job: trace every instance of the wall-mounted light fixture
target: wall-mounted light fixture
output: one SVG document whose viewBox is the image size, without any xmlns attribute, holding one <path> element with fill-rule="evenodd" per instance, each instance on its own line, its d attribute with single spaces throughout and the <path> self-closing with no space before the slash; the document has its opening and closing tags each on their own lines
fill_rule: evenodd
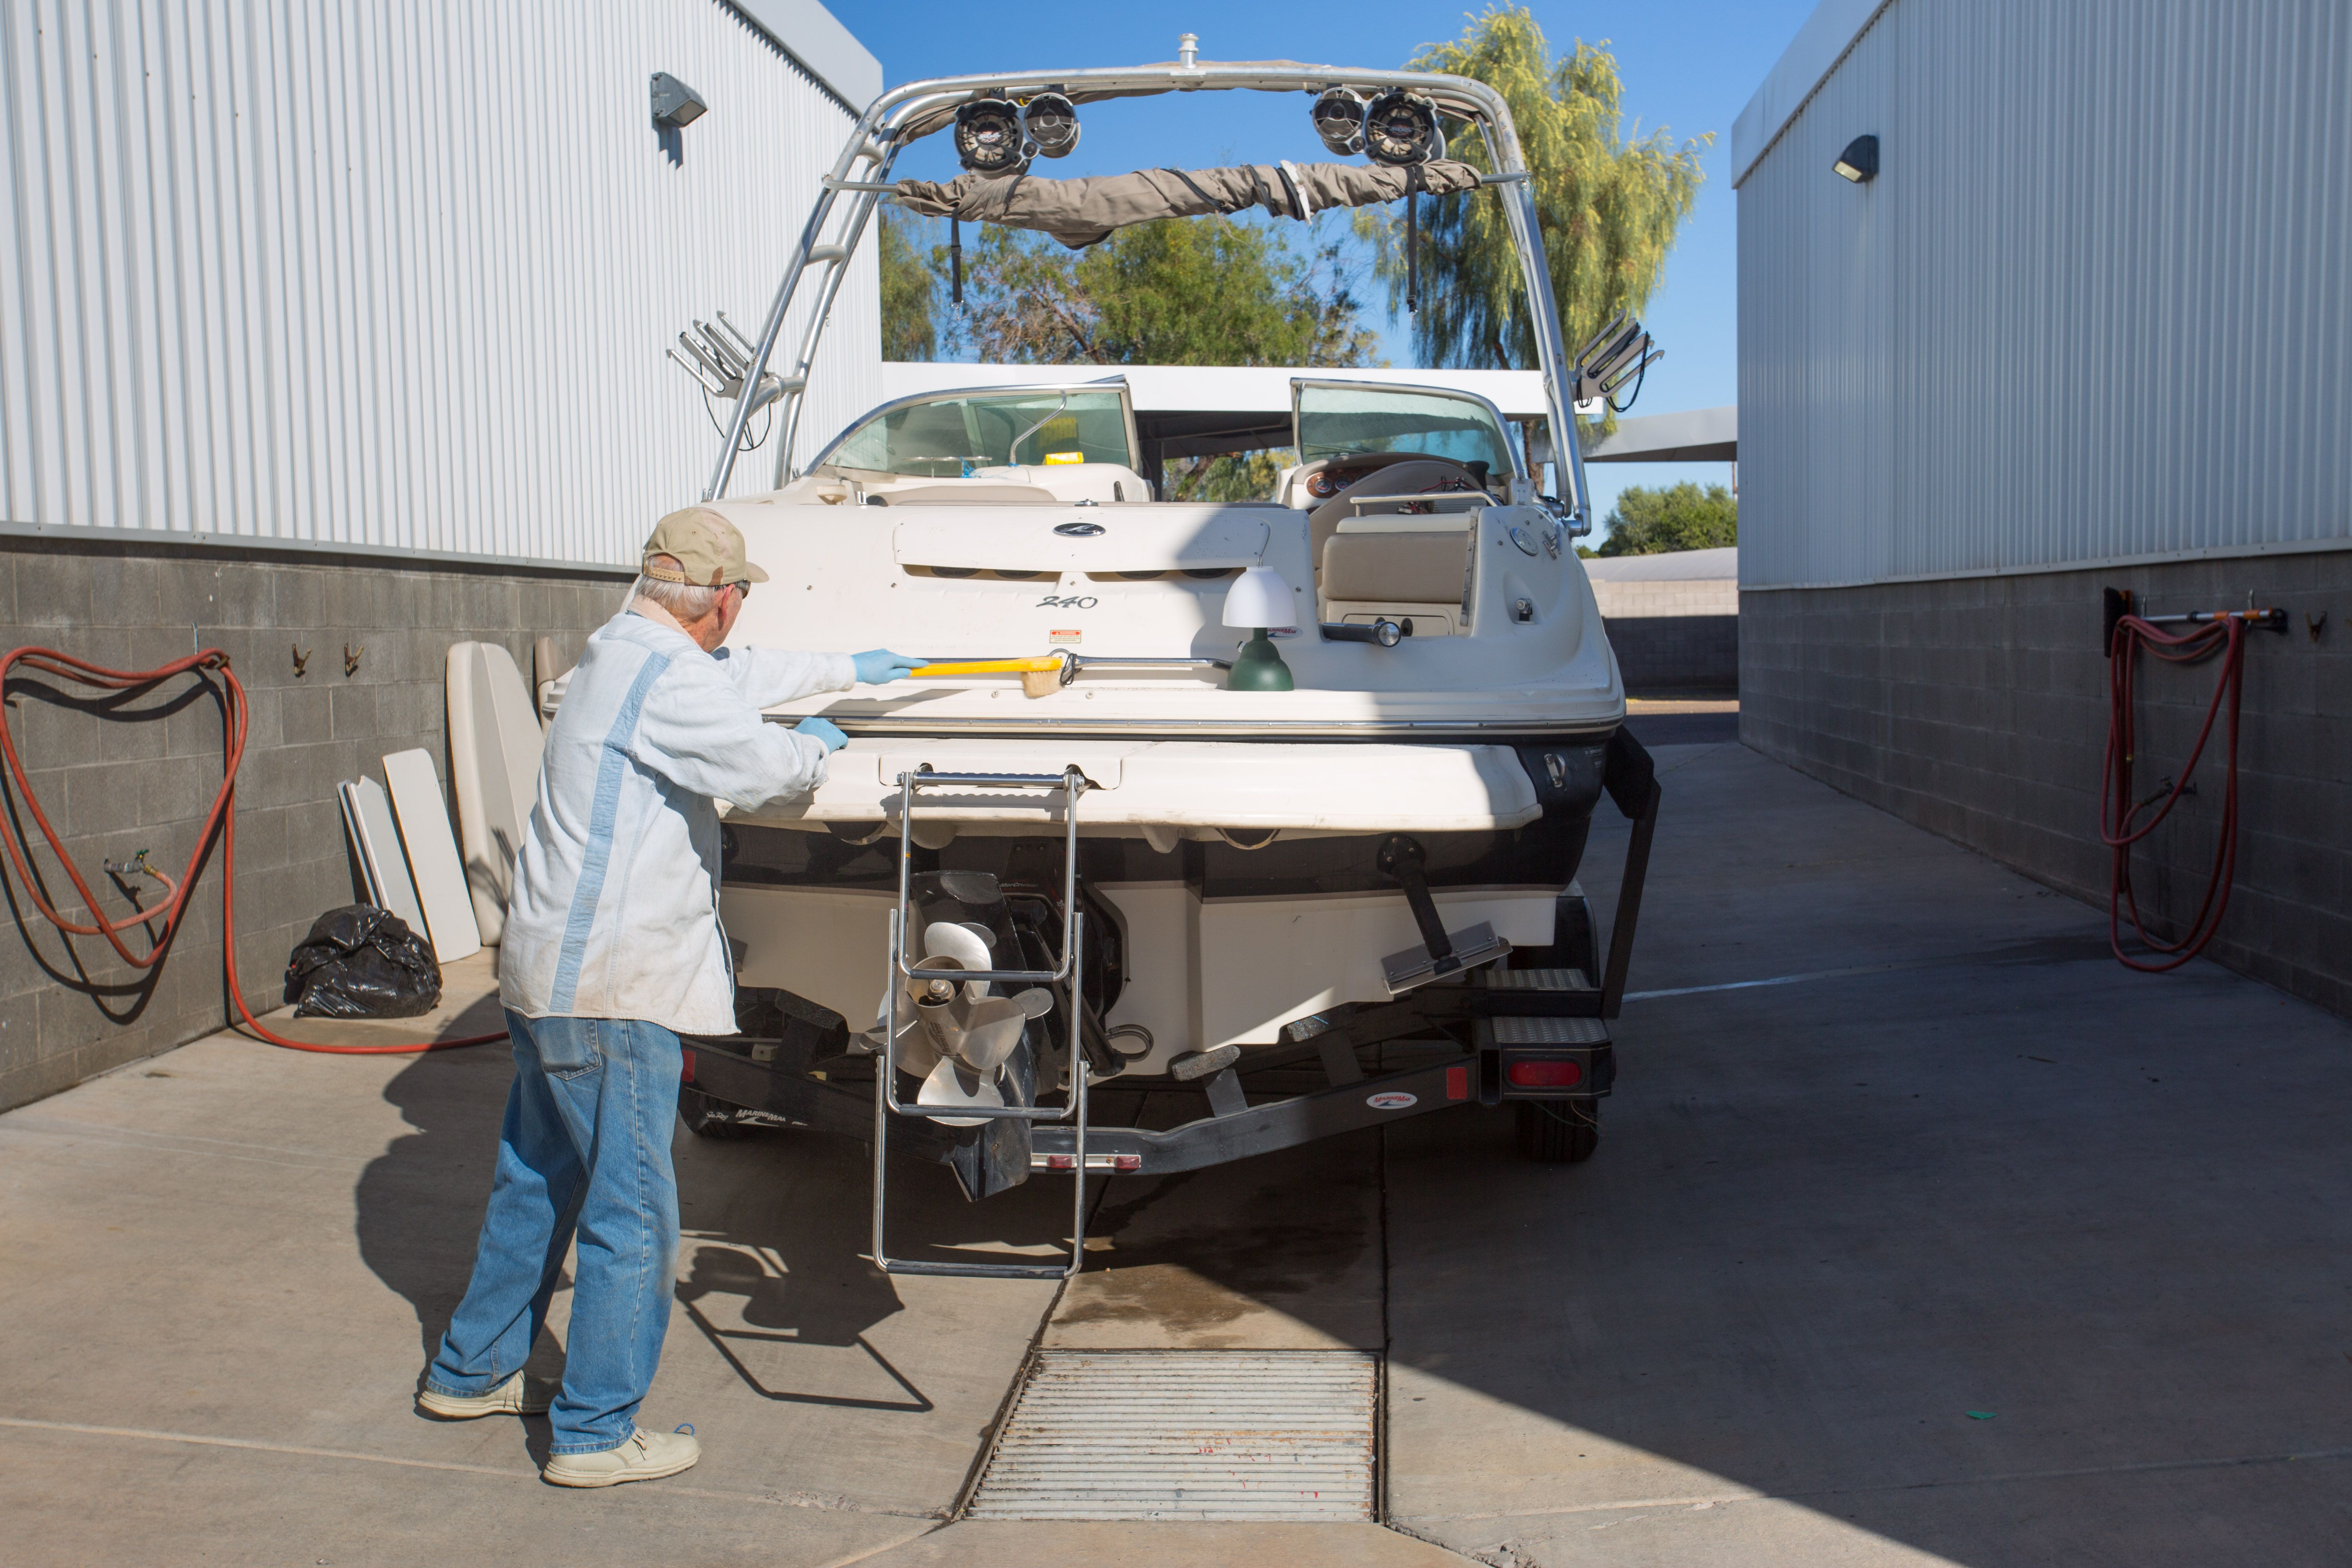
<svg viewBox="0 0 2352 1568">
<path fill-rule="evenodd" d="M 1833 164 L 1834 173 L 1855 184 L 1868 183 L 1879 171 L 1878 138 L 1874 134 L 1865 134 L 1855 138 L 1846 146 Z"/>
<path fill-rule="evenodd" d="M 668 73 L 657 71 L 652 74 L 650 80 L 652 121 L 657 125 L 668 130 L 676 130 L 692 122 L 707 111 L 708 104 L 693 89 Z"/>
</svg>

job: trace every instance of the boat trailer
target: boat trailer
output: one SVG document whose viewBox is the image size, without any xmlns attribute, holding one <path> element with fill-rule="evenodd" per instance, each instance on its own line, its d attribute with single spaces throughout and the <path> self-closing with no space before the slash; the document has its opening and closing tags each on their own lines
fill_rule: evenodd
<svg viewBox="0 0 2352 1568">
<path fill-rule="evenodd" d="M 1059 774 L 901 773 L 899 897 L 891 923 L 888 1001 L 876 1029 L 857 1034 L 840 1015 L 787 992 L 747 988 L 739 995 L 740 1035 L 687 1038 L 684 1105 L 690 1127 L 709 1136 L 762 1125 L 806 1128 L 867 1141 L 873 1152 L 873 1258 L 886 1272 L 1053 1279 L 1076 1274 L 1084 1260 L 1087 1173 L 1165 1173 L 1195 1170 L 1463 1104 L 1523 1103 L 1522 1152 L 1552 1163 L 1586 1158 L 1597 1140 L 1597 1100 L 1611 1093 L 1616 1068 L 1608 1025 L 1622 1006 L 1661 793 L 1649 753 L 1621 726 L 1607 745 L 1603 788 L 1632 826 L 1605 965 L 1601 967 L 1580 886 L 1571 883 L 1558 917 L 1557 967 L 1507 969 L 1485 928 L 1447 932 L 1420 870 L 1421 847 L 1408 835 L 1390 835 L 1378 858 L 1412 907 L 1424 945 L 1384 961 L 1395 995 L 1387 1003 L 1351 1003 L 1289 1022 L 1274 1047 L 1218 1047 L 1178 1058 L 1168 1077 L 1135 1080 L 1140 1089 L 1202 1091 L 1209 1114 L 1166 1130 L 1103 1126 L 1090 1120 L 1090 1093 L 1124 1067 L 1087 997 L 1087 899 L 1076 874 L 1079 803 L 1088 785 L 1075 766 Z M 902 1099 L 893 1045 L 919 1027 L 906 997 L 941 972 L 910 960 L 909 917 L 927 898 L 951 912 L 974 913 L 953 873 L 912 873 L 913 817 L 921 791 L 1058 792 L 1065 799 L 1066 857 L 1059 910 L 1036 897 L 998 930 L 1028 967 L 955 970 L 955 987 L 1029 986 L 1055 990 L 1058 1021 L 1036 1012 L 999 1073 L 1003 1103 L 911 1104 Z M 891 1148 L 950 1166 L 970 1198 L 991 1195 L 1042 1172 L 1074 1177 L 1072 1241 L 1066 1257 L 1050 1263 L 946 1263 L 891 1258 L 887 1247 L 887 1167 Z M 1379 1066 L 1367 1073 L 1360 1054 L 1370 1048 Z"/>
</svg>

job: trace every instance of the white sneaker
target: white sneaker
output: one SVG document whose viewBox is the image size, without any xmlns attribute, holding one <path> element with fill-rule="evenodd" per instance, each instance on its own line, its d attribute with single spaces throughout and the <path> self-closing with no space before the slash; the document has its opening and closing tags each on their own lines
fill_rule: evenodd
<svg viewBox="0 0 2352 1568">
<path fill-rule="evenodd" d="M 543 1479 L 553 1485 L 578 1488 L 601 1488 L 625 1482 L 670 1477 L 693 1466 L 699 1459 L 699 1441 L 689 1433 L 655 1433 L 637 1426 L 630 1439 L 615 1448 L 597 1452 L 552 1456 L 542 1470 Z"/>
<path fill-rule="evenodd" d="M 504 1383 L 479 1395 L 461 1395 L 440 1392 L 426 1385 L 416 1394 L 416 1405 L 426 1413 L 446 1419 L 469 1419 L 496 1414 L 539 1415 L 550 1409 L 556 1385 L 533 1380 L 527 1383 L 524 1373 L 519 1372 Z"/>
</svg>

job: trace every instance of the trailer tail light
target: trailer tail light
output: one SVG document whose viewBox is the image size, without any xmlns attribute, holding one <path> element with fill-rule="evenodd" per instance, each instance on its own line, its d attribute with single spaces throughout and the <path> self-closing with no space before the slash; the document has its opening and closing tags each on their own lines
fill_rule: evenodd
<svg viewBox="0 0 2352 1568">
<path fill-rule="evenodd" d="M 690 1048 L 681 1052 L 681 1083 L 692 1084 L 695 1080 L 695 1054 Z"/>
<path fill-rule="evenodd" d="M 1481 1050 L 1481 1101 L 1491 1105 L 1507 1100 L 1582 1099 L 1609 1095 L 1615 1078 L 1613 1049 L 1598 1021 L 1577 1018 L 1517 1017 L 1507 1016 L 1494 1020 L 1493 1034 L 1505 1036 L 1498 1047 Z M 1509 1035 L 1533 1035 L 1538 1037 L 1517 1042 Z"/>
<path fill-rule="evenodd" d="M 1445 1098 L 1450 1101 L 1465 1100 L 1469 1097 L 1468 1068 L 1463 1065 L 1446 1068 L 1445 1080 Z"/>
</svg>

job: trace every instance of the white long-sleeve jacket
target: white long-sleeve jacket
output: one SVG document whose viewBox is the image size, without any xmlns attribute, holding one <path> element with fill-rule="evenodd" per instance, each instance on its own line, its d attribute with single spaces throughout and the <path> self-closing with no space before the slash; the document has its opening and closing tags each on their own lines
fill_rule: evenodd
<svg viewBox="0 0 2352 1568">
<path fill-rule="evenodd" d="M 815 788 L 825 777 L 823 742 L 761 718 L 762 707 L 856 684 L 850 657 L 734 647 L 709 654 L 679 631 L 625 612 L 591 636 L 546 738 L 535 804 L 518 858 L 499 966 L 502 1003 L 525 1016 L 583 1016 L 646 1020 L 683 1033 L 734 1034 L 733 968 L 718 916 L 719 825 L 715 798 L 746 808 Z"/>
</svg>

